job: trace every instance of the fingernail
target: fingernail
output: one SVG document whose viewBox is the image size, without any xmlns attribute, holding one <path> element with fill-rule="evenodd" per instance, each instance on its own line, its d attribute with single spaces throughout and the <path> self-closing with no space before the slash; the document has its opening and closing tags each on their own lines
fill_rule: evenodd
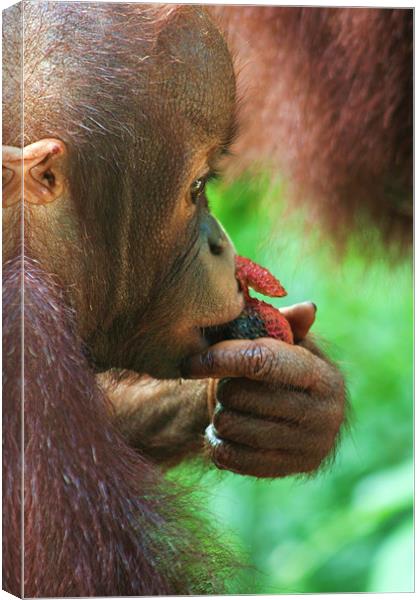
<svg viewBox="0 0 420 600">
<path fill-rule="evenodd" d="M 315 303 L 311 302 L 311 303 L 313 307 L 315 312 L 317 312 L 317 305 Z"/>
</svg>

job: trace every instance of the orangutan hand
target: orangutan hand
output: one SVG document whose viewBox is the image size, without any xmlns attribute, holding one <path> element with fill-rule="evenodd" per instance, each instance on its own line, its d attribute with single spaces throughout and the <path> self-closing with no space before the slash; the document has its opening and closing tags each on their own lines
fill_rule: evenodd
<svg viewBox="0 0 420 600">
<path fill-rule="evenodd" d="M 333 449 L 345 413 L 345 390 L 343 378 L 338 369 L 325 358 L 311 340 L 303 339 L 294 346 L 268 337 L 254 340 L 233 340 L 220 342 L 207 349 L 204 353 L 191 357 L 185 365 L 185 376 L 191 378 L 211 378 L 222 379 L 214 386 L 216 390 L 215 407 L 211 423 L 206 431 L 206 439 L 211 458 L 217 467 L 256 477 L 280 477 L 294 474 L 314 471 Z M 306 303 L 287 308 L 282 311 L 289 320 L 296 340 L 304 338 L 315 318 L 315 306 L 310 303 Z"/>
</svg>

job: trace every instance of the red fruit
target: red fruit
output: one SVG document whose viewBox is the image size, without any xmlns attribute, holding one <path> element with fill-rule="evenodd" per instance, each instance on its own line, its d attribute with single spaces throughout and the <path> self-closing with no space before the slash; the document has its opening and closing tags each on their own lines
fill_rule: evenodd
<svg viewBox="0 0 420 600">
<path fill-rule="evenodd" d="M 246 258 L 237 255 L 236 260 L 236 275 L 239 282 L 245 298 L 246 304 L 245 310 L 239 318 L 243 330 L 243 320 L 253 315 L 258 316 L 262 323 L 260 335 L 255 335 L 255 326 L 252 330 L 252 335 L 248 336 L 252 339 L 266 335 L 286 342 L 292 344 L 293 342 L 293 334 L 289 323 L 279 310 L 265 302 L 251 297 L 249 293 L 249 287 L 260 293 L 272 297 L 282 297 L 288 294 L 278 280 L 266 269 Z M 232 324 L 235 331 L 235 320 Z"/>
<path fill-rule="evenodd" d="M 235 256 L 236 271 L 236 275 L 241 285 L 245 297 L 249 297 L 248 287 L 250 287 L 256 291 L 270 297 L 282 297 L 288 294 L 286 291 L 278 280 L 266 269 L 249 259 L 239 256 Z"/>
</svg>

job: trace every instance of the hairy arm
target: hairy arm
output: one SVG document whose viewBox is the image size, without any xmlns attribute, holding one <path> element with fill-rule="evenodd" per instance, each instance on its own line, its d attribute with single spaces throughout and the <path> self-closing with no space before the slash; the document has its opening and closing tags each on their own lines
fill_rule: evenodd
<svg viewBox="0 0 420 600">
<path fill-rule="evenodd" d="M 207 390 L 208 380 L 193 381 L 189 380 L 158 381 L 147 376 L 132 381 L 128 380 L 115 384 L 109 374 L 100 375 L 99 381 L 115 409 L 115 424 L 129 445 L 137 449 L 144 455 L 165 467 L 171 467 L 200 452 L 203 448 L 205 430 L 210 421 L 207 406 Z"/>
</svg>

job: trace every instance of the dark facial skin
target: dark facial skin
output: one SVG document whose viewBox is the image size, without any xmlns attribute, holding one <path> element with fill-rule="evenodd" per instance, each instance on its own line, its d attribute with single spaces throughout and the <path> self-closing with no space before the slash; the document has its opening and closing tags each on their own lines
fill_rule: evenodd
<svg viewBox="0 0 420 600">
<path fill-rule="evenodd" d="M 154 108 L 149 122 L 150 136 L 146 136 L 146 153 L 151 158 L 145 176 L 148 184 L 147 215 L 142 204 L 136 200 L 126 208 L 137 222 L 147 222 L 151 225 L 144 231 L 146 237 L 140 240 L 138 236 L 130 242 L 130 270 L 137 256 L 142 256 L 138 278 L 142 283 L 150 281 L 146 305 L 131 300 L 135 312 L 129 327 L 129 337 L 116 345 L 115 341 L 121 336 L 121 320 L 117 319 L 106 334 L 112 345 L 111 354 L 107 350 L 100 367 L 117 366 L 163 378 L 180 376 L 179 364 L 182 358 L 205 347 L 201 328 L 226 322 L 241 313 L 242 301 L 234 275 L 233 248 L 215 219 L 211 216 L 205 193 L 205 182 L 217 165 L 232 135 L 235 105 L 235 82 L 230 55 L 220 34 L 202 13 L 193 12 L 188 21 L 178 18 L 160 37 L 156 51 L 164 57 L 150 74 L 149 85 L 157 93 L 151 101 Z M 128 272 L 123 267 L 121 293 L 129 297 L 135 292 Z M 159 265 L 159 271 L 152 280 L 150 265 Z M 94 341 L 93 352 L 103 357 L 103 348 L 97 349 Z M 168 140 L 175 140 L 175 148 L 168 144 Z M 129 312 L 124 309 L 124 321 Z"/>
<path fill-rule="evenodd" d="M 101 147 L 99 153 L 83 155 L 88 181 L 79 184 L 75 155 L 80 149 L 67 142 L 67 155 L 56 168 L 69 175 L 66 190 L 56 201 L 44 207 L 31 208 L 27 244 L 69 290 L 70 300 L 78 315 L 79 330 L 86 343 L 88 357 L 96 371 L 112 368 L 127 369 L 161 378 L 179 378 L 181 360 L 207 347 L 201 329 L 234 319 L 242 310 L 243 300 L 235 279 L 233 248 L 217 221 L 211 216 L 205 194 L 205 183 L 218 164 L 232 137 L 234 127 L 235 81 L 231 59 L 223 37 L 204 12 L 186 8 L 162 28 L 152 49 L 133 49 L 133 55 L 154 51 L 151 58 L 132 71 L 131 87 L 121 82 L 120 93 L 132 96 L 122 97 L 131 113 L 121 114 L 122 124 L 114 138 L 99 140 Z M 94 90 L 105 106 L 109 100 L 105 82 L 93 80 Z M 99 173 L 95 189 L 88 191 L 90 175 L 96 168 Z M 97 155 L 109 150 L 108 164 L 95 164 Z M 69 60 L 75 50 L 69 45 L 65 50 Z M 129 125 L 130 139 L 124 142 L 123 135 Z M 90 96 L 83 103 L 94 102 Z M 68 136 L 68 126 L 61 138 Z"/>
</svg>

